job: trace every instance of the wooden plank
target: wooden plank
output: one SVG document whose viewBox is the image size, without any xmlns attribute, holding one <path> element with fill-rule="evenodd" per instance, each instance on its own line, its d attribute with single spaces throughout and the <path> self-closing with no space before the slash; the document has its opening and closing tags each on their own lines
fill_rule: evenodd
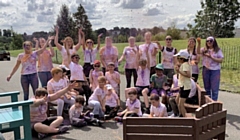
<svg viewBox="0 0 240 140">
<path fill-rule="evenodd" d="M 127 117 L 126 120 L 126 124 L 129 125 L 154 125 L 152 126 L 157 125 L 183 125 L 190 126 L 194 125 L 195 121 L 195 119 L 193 118 L 169 118 L 165 117 L 159 118 L 148 118 L 132 117 Z"/>
<path fill-rule="evenodd" d="M 214 109 L 214 103 L 208 103 L 208 108 L 209 106 L 208 110 L 209 108 L 208 113 L 211 114 L 215 111 L 214 110 L 213 107 Z M 212 129 L 213 123 L 214 122 L 208 124 L 208 129 Z"/>
<path fill-rule="evenodd" d="M 129 140 L 193 140 L 195 139 L 191 136 L 183 135 L 148 135 L 132 134 L 127 134 L 126 139 Z"/>
<path fill-rule="evenodd" d="M 225 133 L 225 125 L 221 125 L 223 126 L 220 126 L 209 131 L 203 133 L 199 135 L 199 139 L 201 140 L 205 140 L 213 138 L 219 134 L 223 133 L 224 131 Z"/>
<path fill-rule="evenodd" d="M 163 126 L 161 125 L 157 126 L 147 125 L 149 126 L 143 125 L 145 126 L 136 125 L 128 126 L 127 124 L 126 129 L 126 133 L 133 133 L 150 134 L 186 134 L 193 135 L 194 133 L 194 129 L 191 128 L 193 127 L 182 127 L 178 126 L 180 127 L 170 126 Z"/>
<path fill-rule="evenodd" d="M 211 114 L 206 117 L 200 118 L 202 119 L 197 120 L 199 123 L 199 127 L 209 125 L 207 124 L 212 123 L 216 121 L 216 120 L 220 120 L 220 121 L 225 118 L 226 118 L 226 111 L 227 110 L 223 111 Z"/>
<path fill-rule="evenodd" d="M 123 118 L 123 140 L 127 140 L 126 134 L 127 136 L 126 129 L 126 118 Z"/>
<path fill-rule="evenodd" d="M 204 117 L 208 115 L 209 114 L 208 109 L 209 109 L 208 104 L 205 104 L 202 106 L 203 110 L 203 115 Z M 207 131 L 208 127 L 207 125 L 202 125 L 202 122 L 199 122 L 199 125 L 202 126 L 203 126 L 203 132 L 206 131 Z M 208 122 L 207 123 L 208 125 Z"/>
<path fill-rule="evenodd" d="M 215 104 L 214 102 L 213 107 L 214 112 L 218 112 L 218 104 Z M 218 125 L 217 120 L 213 122 L 213 127 L 216 127 Z"/>
</svg>

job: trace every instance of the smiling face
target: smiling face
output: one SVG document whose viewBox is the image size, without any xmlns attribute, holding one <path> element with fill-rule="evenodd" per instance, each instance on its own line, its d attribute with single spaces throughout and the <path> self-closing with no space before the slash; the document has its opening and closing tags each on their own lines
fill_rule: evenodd
<svg viewBox="0 0 240 140">
<path fill-rule="evenodd" d="M 46 41 L 44 38 L 40 38 L 39 41 L 40 47 L 43 47 Z"/>
<path fill-rule="evenodd" d="M 73 45 L 73 39 L 70 37 L 66 37 L 64 40 L 64 46 L 69 49 L 72 49 Z"/>
<path fill-rule="evenodd" d="M 188 45 L 189 49 L 194 49 L 194 48 L 196 45 L 196 40 L 192 39 L 189 39 L 188 41 Z"/>
<path fill-rule="evenodd" d="M 26 54 L 27 53 L 31 53 L 32 51 L 32 43 L 29 41 L 25 41 L 23 44 L 23 48 Z"/>
<path fill-rule="evenodd" d="M 86 44 L 89 49 L 93 48 L 93 44 L 94 44 L 92 40 L 91 39 L 87 39 Z"/>
<path fill-rule="evenodd" d="M 146 43 L 150 43 L 151 41 L 152 36 L 151 32 L 146 32 L 144 38 Z"/>
<path fill-rule="evenodd" d="M 172 41 L 172 37 L 170 36 L 166 36 L 165 41 L 167 46 L 171 46 Z"/>
</svg>

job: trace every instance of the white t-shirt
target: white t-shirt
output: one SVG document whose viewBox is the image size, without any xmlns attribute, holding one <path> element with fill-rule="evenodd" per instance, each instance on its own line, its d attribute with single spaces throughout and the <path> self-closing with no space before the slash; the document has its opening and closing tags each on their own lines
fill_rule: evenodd
<svg viewBox="0 0 240 140">
<path fill-rule="evenodd" d="M 150 84 L 150 70 L 147 68 L 146 67 L 143 71 L 141 67 L 139 67 L 137 71 L 137 75 L 138 75 L 136 83 L 136 86 L 149 86 Z"/>
<path fill-rule="evenodd" d="M 113 71 L 115 72 L 111 74 L 110 72 L 106 72 L 105 76 L 107 80 L 112 86 L 114 88 L 118 88 L 118 83 L 114 80 L 111 78 L 114 77 L 116 79 L 120 79 L 120 75 L 117 71 Z"/>
<path fill-rule="evenodd" d="M 141 54 L 140 59 L 146 59 L 147 61 L 146 48 L 148 47 L 149 45 L 148 53 L 149 53 L 150 65 L 150 67 L 156 66 L 157 62 L 156 64 L 156 56 L 153 56 L 152 53 L 155 49 L 158 49 L 158 45 L 156 43 L 152 43 L 151 42 L 150 47 L 149 44 L 143 44 L 139 46 L 139 50 L 142 52 L 142 56 Z"/>
<path fill-rule="evenodd" d="M 89 63 L 93 64 L 96 59 L 97 53 L 98 53 L 98 49 L 96 48 L 92 49 L 94 50 L 88 50 L 87 47 L 84 51 L 83 49 L 84 55 L 84 61 L 85 63 Z"/>
<path fill-rule="evenodd" d="M 168 116 L 166 106 L 160 102 L 159 106 L 157 107 L 156 107 L 152 105 L 151 105 L 150 109 L 150 113 L 151 113 L 155 114 L 152 116 L 156 117 L 159 117 L 161 113 L 165 112 L 164 113 L 164 116 L 162 117 L 167 117 Z"/>
<path fill-rule="evenodd" d="M 69 60 L 67 53 L 67 52 L 64 46 L 62 46 L 62 48 L 60 52 L 61 52 L 62 58 L 62 64 L 66 66 L 68 66 L 69 61 L 68 58 Z M 73 49 L 69 49 L 70 56 L 75 53 L 77 52 L 73 46 Z"/>
<path fill-rule="evenodd" d="M 72 62 L 69 64 L 69 68 L 71 72 L 71 75 L 70 80 L 84 80 L 84 78 L 83 67 L 80 65 Z"/>
<path fill-rule="evenodd" d="M 106 94 L 106 92 L 105 91 L 98 87 L 94 90 L 94 91 L 92 95 L 90 96 L 89 101 L 93 100 L 94 101 L 100 101 L 98 99 L 98 95 L 102 96 L 101 97 L 102 100 L 105 96 Z"/>
<path fill-rule="evenodd" d="M 126 104 L 127 108 L 128 106 L 129 111 L 133 111 L 135 109 L 139 109 L 138 113 L 136 113 L 140 116 L 142 116 L 141 105 L 140 101 L 137 99 L 131 103 L 130 99 L 127 99 Z"/>
<path fill-rule="evenodd" d="M 58 82 L 53 80 L 52 78 L 51 80 L 49 80 L 47 84 L 47 89 L 49 93 L 49 91 L 53 91 L 53 93 L 55 93 L 60 90 L 66 87 L 67 87 L 67 81 L 63 79 L 60 79 Z"/>
<path fill-rule="evenodd" d="M 190 98 L 194 96 L 196 93 L 196 84 L 194 80 L 192 78 L 191 80 L 191 88 L 190 93 L 188 97 Z"/>
</svg>

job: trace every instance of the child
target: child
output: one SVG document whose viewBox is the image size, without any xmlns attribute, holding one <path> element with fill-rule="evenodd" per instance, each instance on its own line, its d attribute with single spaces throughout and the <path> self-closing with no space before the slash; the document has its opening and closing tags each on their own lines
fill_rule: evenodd
<svg viewBox="0 0 240 140">
<path fill-rule="evenodd" d="M 141 102 L 140 102 L 138 98 L 137 100 L 137 91 L 136 89 L 132 89 L 130 90 L 129 90 L 128 94 L 128 98 L 126 102 L 126 109 L 123 111 L 117 114 L 119 116 L 115 117 L 116 122 L 117 121 L 122 121 L 122 117 L 141 117 L 142 115 L 141 106 Z"/>
<path fill-rule="evenodd" d="M 179 96 L 179 89 L 180 89 L 178 85 L 178 79 L 179 75 L 178 74 L 174 74 L 176 75 L 173 75 L 173 81 L 171 89 L 170 87 L 170 92 L 169 103 L 172 109 L 173 113 L 172 117 L 173 116 L 175 117 L 179 116 L 179 112 L 177 104 L 179 103 L 175 101 L 178 101 L 179 99 L 178 100 Z"/>
<path fill-rule="evenodd" d="M 109 115 L 105 115 L 105 119 L 109 119 L 114 118 L 117 114 L 118 111 L 120 107 L 120 101 L 118 96 L 115 92 L 113 88 L 110 84 L 107 84 L 106 86 L 107 90 L 105 107 L 106 109 L 105 114 L 107 114 Z"/>
<path fill-rule="evenodd" d="M 136 84 L 136 87 L 128 88 L 125 89 L 125 95 L 126 99 L 128 98 L 128 94 L 129 90 L 133 90 L 132 89 L 136 90 L 138 94 L 143 96 L 144 98 L 145 108 L 146 106 L 145 113 L 147 114 L 151 113 L 150 112 L 149 102 L 148 97 L 150 81 L 149 79 L 150 75 L 150 67 L 149 54 L 147 53 L 146 52 L 147 56 L 147 60 L 143 59 L 140 59 L 139 64 L 139 66 L 137 72 L 138 76 Z M 147 47 L 146 49 L 148 49 Z"/>
<path fill-rule="evenodd" d="M 101 71 L 100 70 L 101 64 L 99 60 L 95 60 L 94 63 L 93 68 L 94 66 L 94 70 L 91 70 L 89 75 L 90 87 L 93 92 L 97 87 L 99 84 L 98 85 L 98 80 L 97 80 L 99 76 L 103 76 L 103 72 Z"/>
<path fill-rule="evenodd" d="M 72 89 L 75 83 L 73 83 L 62 89 L 53 94 L 48 95 L 47 90 L 43 88 L 40 88 L 36 90 L 35 95 L 31 100 L 33 100 L 33 104 L 30 107 L 30 117 L 31 121 L 32 135 L 34 136 L 38 136 L 39 139 L 41 139 L 45 137 L 49 134 L 58 133 L 63 133 L 65 132 L 70 128 L 66 126 L 59 127 L 62 123 L 63 122 L 63 118 L 61 116 L 51 117 L 47 118 L 47 113 L 46 115 L 47 109 L 47 103 L 48 101 L 52 101 L 57 99 L 64 94 Z"/>
<path fill-rule="evenodd" d="M 63 78 L 63 70 L 61 68 L 57 67 L 56 67 L 52 69 L 51 72 L 53 78 L 49 81 L 48 81 L 47 85 L 47 89 L 49 94 L 54 94 L 58 91 L 66 87 L 67 85 L 66 79 L 65 81 Z M 64 95 L 57 99 L 53 101 L 50 103 L 57 104 L 57 114 L 58 116 L 62 116 L 63 109 L 64 105 L 64 103 L 66 103 L 71 106 L 75 103 L 75 101 L 73 97 L 67 91 Z"/>
<path fill-rule="evenodd" d="M 89 105 L 93 107 L 93 110 L 94 118 L 100 119 L 98 118 L 104 118 L 105 106 L 105 100 L 106 92 L 105 88 L 106 82 L 106 78 L 104 76 L 100 76 L 99 78 L 98 76 L 98 81 L 99 85 L 94 91 L 92 95 L 90 96 L 89 101 L 88 100 Z"/>
<path fill-rule="evenodd" d="M 108 69 L 108 70 L 105 75 L 106 79 L 107 79 L 107 83 L 112 85 L 112 86 L 120 98 L 120 91 L 119 93 L 120 87 L 119 88 L 120 80 L 120 74 L 116 71 L 114 71 L 115 65 L 113 62 L 109 62 L 107 67 Z"/>
<path fill-rule="evenodd" d="M 179 75 L 178 86 L 179 84 L 180 90 L 180 96 L 179 100 L 178 105 L 180 116 L 181 117 L 185 117 L 186 115 L 186 110 L 184 106 L 184 104 L 190 93 L 191 87 L 191 83 L 192 69 L 188 62 L 189 58 L 189 53 L 186 51 L 180 50 L 180 52 L 173 56 L 177 56 L 178 61 L 181 65 L 179 69 L 179 67 L 176 67 L 176 71 Z"/>
<path fill-rule="evenodd" d="M 159 95 L 157 94 L 152 94 L 150 97 L 151 104 L 150 113 L 149 117 L 166 117 L 168 116 L 166 106 L 159 101 Z"/>
<path fill-rule="evenodd" d="M 82 95 L 78 95 L 75 100 L 75 104 L 73 105 L 72 106 L 69 111 L 69 118 L 71 125 L 78 127 L 82 127 L 88 125 L 86 124 L 91 124 L 95 122 L 96 123 L 100 126 L 101 126 L 102 122 L 96 119 L 92 119 L 89 114 L 91 113 L 88 110 L 86 113 L 82 113 L 83 111 L 83 107 L 85 100 L 83 96 Z"/>
<path fill-rule="evenodd" d="M 166 91 L 164 91 L 168 88 L 165 86 L 167 82 L 167 76 L 164 75 L 163 72 L 164 69 L 162 64 L 158 64 L 155 69 L 156 73 L 152 75 L 150 80 L 151 84 L 151 89 L 152 87 L 151 94 L 156 94 L 162 97 L 162 103 L 164 103 L 167 107 L 167 100 Z"/>
</svg>

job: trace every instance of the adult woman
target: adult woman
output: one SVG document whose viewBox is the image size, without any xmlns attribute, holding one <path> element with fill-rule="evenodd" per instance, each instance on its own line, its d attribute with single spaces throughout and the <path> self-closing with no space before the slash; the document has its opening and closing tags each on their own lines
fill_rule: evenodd
<svg viewBox="0 0 240 140">
<path fill-rule="evenodd" d="M 158 47 L 156 43 L 152 43 L 151 40 L 152 36 L 151 32 L 146 32 L 144 36 L 145 42 L 146 43 L 139 46 L 139 51 L 140 59 L 147 59 L 146 55 L 147 56 L 146 52 L 147 53 L 148 53 L 150 58 L 149 62 L 146 63 L 150 63 L 150 68 L 151 66 L 150 73 L 150 77 L 155 73 L 156 61 L 156 56 L 158 52 Z M 148 52 L 146 51 L 147 49 L 148 51 Z"/>
<path fill-rule="evenodd" d="M 112 45 L 112 39 L 110 37 L 106 37 L 105 40 L 105 46 L 100 49 L 100 60 L 103 66 L 102 69 L 105 76 L 106 69 L 109 62 L 113 62 L 115 65 L 115 69 L 113 70 L 118 71 L 118 51 L 116 47 Z"/>
<path fill-rule="evenodd" d="M 190 37 L 188 40 L 188 45 L 187 50 L 190 56 L 189 60 L 190 62 L 191 67 L 192 65 L 192 77 L 195 82 L 197 82 L 199 73 L 199 69 L 198 64 L 200 58 L 198 54 L 197 55 L 196 43 L 196 39 L 194 37 Z M 198 44 L 199 46 L 199 43 Z"/>
<path fill-rule="evenodd" d="M 162 52 L 162 62 L 164 69 L 164 76 L 165 74 L 168 78 L 173 79 L 174 71 L 174 65 L 176 64 L 177 60 L 173 55 L 177 54 L 177 49 L 173 47 L 172 46 L 172 37 L 168 35 L 168 37 L 167 35 L 165 39 L 166 45 L 167 46 L 162 46 L 159 44 L 158 43 L 159 47 L 159 48 Z"/>
<path fill-rule="evenodd" d="M 94 47 L 94 43 L 92 39 L 87 39 L 85 44 L 85 36 L 83 32 L 82 31 L 80 32 L 83 38 L 83 44 L 82 42 L 83 47 L 84 57 L 84 61 L 83 70 L 86 77 L 90 77 L 89 76 L 90 71 L 93 69 L 93 64 L 96 59 L 96 57 L 100 47 L 100 38 L 102 35 L 103 34 L 99 34 L 98 37 L 98 44 L 96 48 L 92 48 Z"/>
<path fill-rule="evenodd" d="M 206 91 L 207 95 L 209 95 L 212 99 L 216 101 L 218 99 L 218 95 L 220 83 L 220 73 L 221 65 L 220 65 L 222 62 L 224 57 L 222 52 L 218 45 L 216 39 L 213 37 L 211 36 L 206 39 L 206 47 L 204 47 L 200 49 L 200 45 L 199 45 L 197 49 L 198 53 L 202 55 L 202 61 L 203 69 L 202 73 L 203 77 L 204 87 Z M 199 42 L 200 43 L 200 40 L 198 40 Z"/>
<path fill-rule="evenodd" d="M 42 87 L 46 87 L 47 86 L 47 82 L 52 78 L 51 71 L 52 67 L 53 69 L 52 58 L 50 57 L 54 57 L 54 50 L 51 44 L 51 42 L 53 40 L 48 41 L 50 42 L 47 42 L 49 46 L 49 50 L 47 49 L 46 48 L 42 54 L 41 53 L 39 58 L 38 61 L 38 76 L 40 80 Z M 39 44 L 41 49 L 42 47 L 43 49 L 43 47 L 46 42 L 47 41 L 43 38 L 40 38 L 39 41 L 35 38 L 34 39 L 35 43 L 36 41 L 36 45 L 35 49 L 38 50 L 39 48 Z M 54 37 L 51 38 L 54 39 Z"/>
<path fill-rule="evenodd" d="M 18 69 L 20 65 L 21 64 L 22 64 L 21 77 L 21 84 L 23 89 L 24 95 L 24 100 L 28 100 L 29 96 L 29 85 L 30 83 L 33 91 L 34 96 L 35 95 L 35 91 L 38 87 L 37 66 L 36 68 L 36 65 L 37 57 L 46 49 L 47 43 L 51 38 L 48 38 L 47 42 L 45 44 L 41 49 L 36 51 L 32 51 L 32 46 L 33 46 L 32 42 L 28 41 L 23 42 L 23 46 L 24 52 L 19 54 L 17 58 L 17 61 L 9 76 L 7 77 L 7 81 L 10 81 L 11 78 Z"/>
<path fill-rule="evenodd" d="M 129 46 L 125 47 L 123 51 L 123 53 L 121 57 L 118 62 L 121 63 L 124 58 L 125 58 L 126 61 L 125 66 L 125 73 L 127 84 L 126 88 L 127 87 L 128 89 L 131 85 L 131 78 L 133 75 L 134 79 L 134 86 L 136 85 L 137 75 L 137 73 L 138 63 L 136 63 L 139 59 L 139 49 L 137 45 L 135 43 L 135 38 L 133 37 L 129 37 L 128 42 L 129 42 Z"/>
<path fill-rule="evenodd" d="M 66 65 L 64 66 L 68 67 L 69 61 L 70 56 L 78 51 L 80 47 L 81 43 L 80 31 L 82 30 L 81 28 L 79 29 L 78 34 L 79 38 L 78 39 L 78 44 L 76 45 L 74 45 L 73 39 L 70 37 L 66 37 L 63 41 L 63 45 L 59 44 L 58 41 L 59 28 L 57 26 L 55 27 L 56 35 L 54 41 L 55 44 L 58 49 L 61 53 L 62 57 L 62 65 Z"/>
</svg>

